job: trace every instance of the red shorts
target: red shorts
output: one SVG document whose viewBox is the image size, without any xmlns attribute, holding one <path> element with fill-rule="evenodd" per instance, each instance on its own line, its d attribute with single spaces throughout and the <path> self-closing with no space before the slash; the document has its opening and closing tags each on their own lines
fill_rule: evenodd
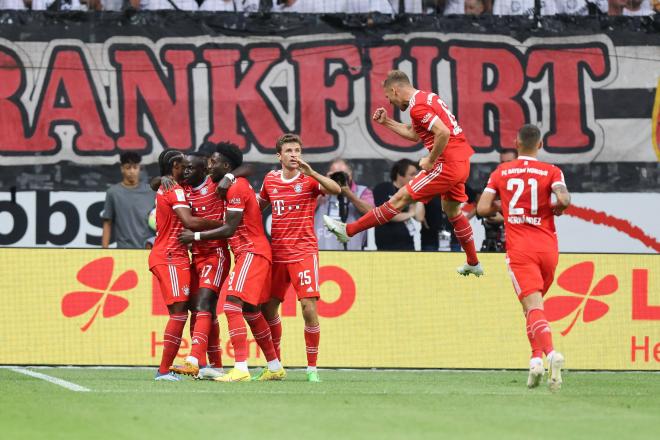
<svg viewBox="0 0 660 440">
<path fill-rule="evenodd" d="M 318 254 L 313 254 L 298 262 L 284 263 L 272 263 L 272 276 L 271 297 L 276 298 L 282 302 L 289 287 L 292 286 L 296 292 L 298 299 L 307 298 L 319 298 Z"/>
<path fill-rule="evenodd" d="M 440 162 L 436 163 L 430 171 L 421 171 L 405 186 L 413 200 L 425 203 L 437 196 L 441 196 L 442 200 L 447 200 L 461 202 L 466 202 L 468 198 L 465 191 L 465 183 L 469 177 L 470 167 L 469 159 L 464 161 Z"/>
<path fill-rule="evenodd" d="M 187 301 L 190 293 L 190 266 L 179 266 L 164 264 L 160 264 L 150 268 L 150 270 L 158 280 L 165 305 L 171 305 L 175 303 Z"/>
<path fill-rule="evenodd" d="M 245 253 L 237 257 L 234 266 L 227 279 L 223 284 L 221 294 L 222 296 L 229 295 L 234 296 L 251 305 L 258 305 L 267 302 L 270 297 L 271 269 L 271 263 L 268 259 L 261 255 L 249 253 Z"/>
<path fill-rule="evenodd" d="M 509 274 L 512 280 L 515 292 L 520 300 L 534 292 L 541 292 L 544 296 L 552 284 L 558 260 L 558 252 L 533 252 L 507 251 L 506 260 Z"/>
<path fill-rule="evenodd" d="M 228 251 L 219 247 L 217 254 L 205 255 L 193 255 L 191 279 L 191 291 L 196 292 L 201 288 L 209 289 L 218 294 L 222 285 L 228 274 L 231 264 Z"/>
</svg>

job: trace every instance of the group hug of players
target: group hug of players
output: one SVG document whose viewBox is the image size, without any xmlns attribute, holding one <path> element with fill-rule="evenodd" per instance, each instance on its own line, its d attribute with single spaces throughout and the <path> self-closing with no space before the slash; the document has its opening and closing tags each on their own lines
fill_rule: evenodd
<svg viewBox="0 0 660 440">
<path fill-rule="evenodd" d="M 157 237 L 149 259 L 149 267 L 158 280 L 170 315 L 164 334 L 164 349 L 156 380 L 180 380 L 176 373 L 224 382 L 282 380 L 287 375 L 280 361 L 281 322 L 278 311 L 287 290 L 292 286 L 298 297 L 305 322 L 304 333 L 308 364 L 306 377 L 312 382 L 320 381 L 316 366 L 320 335 L 316 303 L 319 297 L 318 248 L 314 227 L 314 214 L 317 198 L 323 194 L 340 194 L 339 184 L 313 170 L 302 158 L 302 139 L 291 133 L 280 137 L 275 146 L 281 169 L 267 174 L 257 195 L 245 177 L 249 172 L 238 146 L 221 142 L 205 153 L 186 154 L 168 149 L 159 156 L 161 179 L 156 198 Z M 476 210 L 484 218 L 502 211 L 506 230 L 506 263 L 516 293 L 522 305 L 531 352 L 527 386 L 538 387 L 545 373 L 544 354 L 548 369 L 548 385 L 553 391 L 561 388 L 564 357 L 553 348 L 552 334 L 543 309 L 543 297 L 552 283 L 559 256 L 554 221 L 571 203 L 561 170 L 555 166 L 536 160 L 543 141 L 538 127 L 527 124 L 521 128 L 515 141 L 519 159 L 499 165 L 492 173 Z M 425 202 L 438 195 L 468 261 L 456 270 L 459 274 L 481 276 L 484 272 L 476 253 L 471 225 L 461 211 L 473 151 L 452 112 L 436 94 L 415 89 L 405 73 L 393 69 L 383 83 L 385 96 L 394 107 L 410 112 L 411 124 L 403 124 L 389 117 L 384 107 L 376 110 L 373 119 L 404 138 L 422 143 L 430 153 L 419 161 L 421 172 L 386 202 L 370 211 L 354 222 L 346 224 L 324 215 L 325 226 L 342 242 L 367 229 L 386 223 L 413 202 Z M 225 374 L 222 366 L 216 303 L 221 296 L 226 298 L 223 308 L 234 353 L 234 367 Z M 268 363 L 258 375 L 251 378 L 248 368 L 247 325 Z M 173 366 L 190 309 L 192 349 L 181 366 Z M 272 209 L 271 244 L 264 233 L 261 211 L 270 205 Z M 230 272 L 229 247 L 234 254 L 234 265 Z M 192 264 L 187 249 L 191 244 Z"/>
</svg>

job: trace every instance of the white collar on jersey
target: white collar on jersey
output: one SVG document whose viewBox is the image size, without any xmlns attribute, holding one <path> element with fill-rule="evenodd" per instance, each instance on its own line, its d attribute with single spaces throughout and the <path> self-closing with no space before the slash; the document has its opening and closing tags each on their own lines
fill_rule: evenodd
<svg viewBox="0 0 660 440">
<path fill-rule="evenodd" d="M 527 156 L 518 156 L 518 158 L 516 159 L 523 160 L 538 161 L 538 159 L 533 157 Z"/>
<path fill-rule="evenodd" d="M 301 173 L 299 172 L 293 177 L 289 179 L 286 179 L 285 180 L 283 171 L 282 171 L 280 176 L 283 183 L 290 183 L 297 179 L 299 177 Z"/>
<path fill-rule="evenodd" d="M 421 90 L 416 90 L 411 97 L 409 101 L 408 110 L 413 106 L 415 105 L 415 97 L 420 91 Z"/>
<path fill-rule="evenodd" d="M 210 179 L 210 176 L 207 175 L 206 177 L 200 185 L 196 187 L 192 188 L 195 191 L 199 190 L 207 184 L 208 179 Z"/>
</svg>

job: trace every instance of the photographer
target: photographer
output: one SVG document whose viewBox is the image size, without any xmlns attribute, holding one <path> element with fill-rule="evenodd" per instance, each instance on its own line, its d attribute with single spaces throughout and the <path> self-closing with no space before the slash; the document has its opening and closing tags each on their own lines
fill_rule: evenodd
<svg viewBox="0 0 660 440">
<path fill-rule="evenodd" d="M 372 191 L 368 188 L 353 181 L 353 173 L 351 167 L 342 159 L 335 159 L 330 165 L 327 175 L 341 186 L 341 192 L 338 196 L 330 195 L 319 197 L 315 217 L 315 226 L 320 250 L 361 250 L 366 246 L 367 236 L 366 231 L 353 236 L 345 246 L 336 240 L 335 236 L 326 229 L 323 223 L 323 215 L 327 215 L 341 221 L 354 221 L 365 213 L 374 208 L 374 200 Z"/>
<path fill-rule="evenodd" d="M 491 216 L 483 218 L 480 217 L 485 233 L 485 237 L 480 250 L 482 252 L 505 252 L 505 240 L 504 219 L 501 213 L 498 212 Z M 517 159 L 518 153 L 516 149 L 505 148 L 500 151 L 500 163 L 506 163 Z"/>
</svg>

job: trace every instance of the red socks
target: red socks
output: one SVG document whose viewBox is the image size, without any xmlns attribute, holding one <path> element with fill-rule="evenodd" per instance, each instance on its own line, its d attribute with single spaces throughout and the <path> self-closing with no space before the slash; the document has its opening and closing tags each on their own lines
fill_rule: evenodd
<svg viewBox="0 0 660 440">
<path fill-rule="evenodd" d="M 278 359 L 273 343 L 269 326 L 266 320 L 261 312 L 252 313 L 244 312 L 243 315 L 251 329 L 251 331 L 259 347 L 265 355 L 267 361 Z"/>
<path fill-rule="evenodd" d="M 402 211 L 397 210 L 389 201 L 371 210 L 354 222 L 346 225 L 346 231 L 348 236 L 353 236 L 358 233 L 376 226 L 382 225 L 388 222 L 395 216 Z"/>
<path fill-rule="evenodd" d="M 280 344 L 281 340 L 282 330 L 281 320 L 279 314 L 275 318 L 267 322 L 270 328 L 273 343 L 276 353 L 278 359 L 281 360 L 280 349 Z"/>
<path fill-rule="evenodd" d="M 222 350 L 220 340 L 220 331 L 218 318 L 217 317 L 213 320 L 208 336 L 208 346 L 207 350 L 209 363 L 212 367 L 219 368 L 223 367 L 221 358 Z"/>
<path fill-rule="evenodd" d="M 467 257 L 467 263 L 473 266 L 479 263 L 474 243 L 472 229 L 468 219 L 461 213 L 457 216 L 448 220 L 453 225 L 454 233 L 465 253 Z"/>
<path fill-rule="evenodd" d="M 318 354 L 318 349 L 320 337 L 320 327 L 319 325 L 312 327 L 305 326 L 304 330 L 304 334 L 306 347 L 308 366 L 316 366 Z"/>
<path fill-rule="evenodd" d="M 528 333 L 532 349 L 532 357 L 540 357 L 540 351 L 546 354 L 546 355 L 553 351 L 552 333 L 544 313 L 543 309 L 533 309 L 528 311 L 526 317 Z"/>
<path fill-rule="evenodd" d="M 158 373 L 165 374 L 169 372 L 169 368 L 172 364 L 178 352 L 180 346 L 182 334 L 188 317 L 187 313 L 183 314 L 174 314 L 170 315 L 164 334 L 164 346 L 160 365 Z"/>
<path fill-rule="evenodd" d="M 229 332 L 229 336 L 233 346 L 235 361 L 238 362 L 246 362 L 248 353 L 247 338 L 247 331 L 241 307 L 231 302 L 226 302 L 223 309 L 227 319 Z"/>
<path fill-rule="evenodd" d="M 192 338 L 192 348 L 191 355 L 197 359 L 200 367 L 205 366 L 206 364 L 206 355 L 208 344 L 208 337 L 211 327 L 211 312 L 204 311 L 196 312 L 196 316 Z"/>
</svg>

